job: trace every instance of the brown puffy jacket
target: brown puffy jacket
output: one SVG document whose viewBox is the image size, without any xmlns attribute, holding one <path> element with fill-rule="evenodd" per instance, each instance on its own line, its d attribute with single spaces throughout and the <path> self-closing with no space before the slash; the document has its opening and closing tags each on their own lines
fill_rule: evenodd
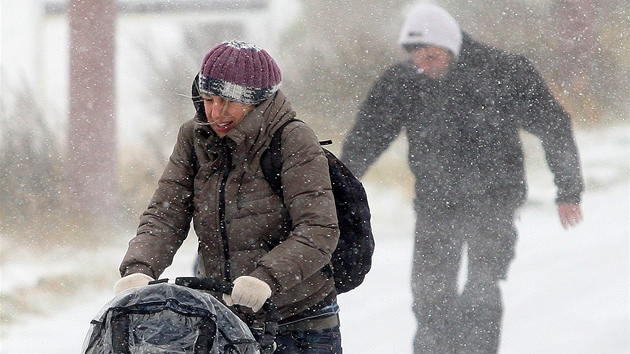
<svg viewBox="0 0 630 354">
<path fill-rule="evenodd" d="M 197 119 L 188 121 L 181 126 L 174 149 L 147 210 L 142 214 L 137 234 L 130 242 L 128 250 L 120 267 L 121 275 L 140 272 L 156 278 L 171 264 L 174 255 L 188 234 L 191 218 L 199 241 L 200 271 L 202 276 L 229 281 L 243 275 L 251 275 L 266 282 L 272 288 L 281 319 L 297 314 L 320 302 L 334 290 L 334 282 L 322 268 L 328 264 L 339 237 L 334 199 L 332 194 L 327 162 L 314 132 L 305 123 L 295 122 L 287 126 L 282 132 L 282 178 L 284 203 L 270 187 L 261 170 L 260 159 L 262 152 L 267 149 L 275 130 L 295 114 L 285 96 L 279 91 L 275 96 L 264 102 L 247 115 L 241 123 L 230 131 L 225 139 L 219 139 L 208 126 Z M 286 227 L 292 219 L 293 230 L 286 231 Z"/>
</svg>

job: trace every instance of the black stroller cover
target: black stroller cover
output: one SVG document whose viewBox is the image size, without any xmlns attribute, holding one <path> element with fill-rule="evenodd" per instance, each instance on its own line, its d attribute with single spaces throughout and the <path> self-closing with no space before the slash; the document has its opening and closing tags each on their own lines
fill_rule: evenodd
<svg viewBox="0 0 630 354">
<path fill-rule="evenodd" d="M 206 353 L 211 354 L 233 353 L 252 354 L 260 352 L 259 345 L 245 323 L 214 297 L 201 291 L 169 283 L 158 283 L 121 292 L 104 306 L 93 319 L 83 345 L 82 353 L 86 354 L 125 353 L 133 354 L 166 353 L 172 354 L 187 353 Z"/>
</svg>

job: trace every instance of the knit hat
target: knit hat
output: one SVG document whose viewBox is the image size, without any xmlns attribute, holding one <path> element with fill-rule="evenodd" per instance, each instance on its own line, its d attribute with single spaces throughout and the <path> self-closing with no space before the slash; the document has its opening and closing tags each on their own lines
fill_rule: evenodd
<svg viewBox="0 0 630 354">
<path fill-rule="evenodd" d="M 431 45 L 441 47 L 449 50 L 453 53 L 455 57 L 459 57 L 462 43 L 462 32 L 456 20 L 445 10 L 437 5 L 429 4 L 420 4 L 413 8 L 409 14 L 402 29 L 399 40 L 400 45 L 404 47 L 411 45 Z"/>
<path fill-rule="evenodd" d="M 229 100 L 251 105 L 258 105 L 273 95 L 281 83 L 281 72 L 275 61 L 265 50 L 246 42 L 231 40 L 219 44 L 214 47 L 204 56 L 199 75 L 199 91 L 208 95 L 219 96 Z"/>
</svg>

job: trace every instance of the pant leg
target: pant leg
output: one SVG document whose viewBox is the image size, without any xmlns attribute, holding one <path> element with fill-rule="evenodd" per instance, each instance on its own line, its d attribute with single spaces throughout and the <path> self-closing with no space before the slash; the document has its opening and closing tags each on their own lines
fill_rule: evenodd
<svg viewBox="0 0 630 354">
<path fill-rule="evenodd" d="M 462 253 L 463 239 L 456 215 L 423 215 L 419 212 L 417 216 L 412 275 L 413 310 L 417 321 L 417 330 L 414 341 L 414 353 L 439 353 L 443 354 L 456 353 L 460 335 L 459 325 L 461 312 L 459 306 L 457 283 L 457 277 Z"/>
<path fill-rule="evenodd" d="M 468 249 L 468 268 L 467 281 L 460 299 L 462 314 L 462 342 L 461 353 L 496 353 L 499 347 L 503 306 L 499 281 L 506 278 L 509 265 L 514 257 L 517 236 L 513 221 L 515 209 L 506 207 L 498 208 L 478 208 L 470 213 L 471 219 L 468 224 L 469 230 L 466 234 Z"/>
<path fill-rule="evenodd" d="M 304 330 L 286 331 L 278 334 L 276 338 L 277 348 L 275 354 L 342 354 L 340 326 L 337 326 L 329 329 L 317 330 Z"/>
</svg>

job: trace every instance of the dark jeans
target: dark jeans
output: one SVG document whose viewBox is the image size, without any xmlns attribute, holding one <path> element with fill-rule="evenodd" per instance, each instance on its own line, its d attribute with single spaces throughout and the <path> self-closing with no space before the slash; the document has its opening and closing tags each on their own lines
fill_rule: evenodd
<svg viewBox="0 0 630 354">
<path fill-rule="evenodd" d="M 276 338 L 277 349 L 274 354 L 342 354 L 340 327 L 337 326 L 333 328 L 320 330 L 304 330 L 290 331 L 279 333 Z"/>
<path fill-rule="evenodd" d="M 499 281 L 505 278 L 510 263 L 513 258 L 517 235 L 513 222 L 515 207 L 477 205 L 476 207 L 423 212 L 417 210 L 417 218 L 412 276 L 413 307 L 418 326 L 414 342 L 414 353 L 497 353 L 499 344 L 501 323 L 503 309 Z M 458 277 L 463 251 L 466 247 L 468 258 L 465 288 L 460 294 L 458 287 Z"/>
</svg>

